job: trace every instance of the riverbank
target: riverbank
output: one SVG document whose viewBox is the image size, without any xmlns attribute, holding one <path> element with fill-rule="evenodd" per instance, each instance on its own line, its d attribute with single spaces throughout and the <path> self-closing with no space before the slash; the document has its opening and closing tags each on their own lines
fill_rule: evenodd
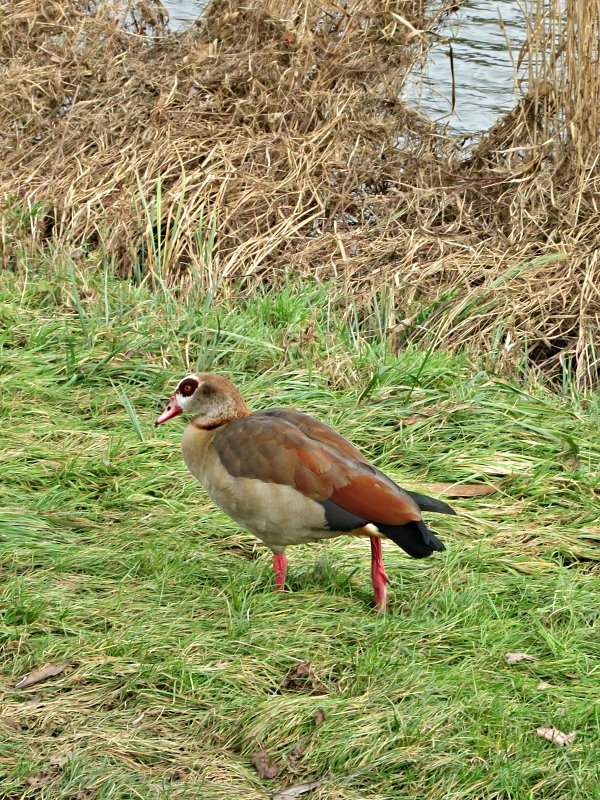
<svg viewBox="0 0 600 800">
<path fill-rule="evenodd" d="M 489 365 L 514 372 L 540 370 L 560 383 L 574 380 L 581 389 L 595 384 L 597 376 L 598 294 L 597 135 L 598 54 L 593 32 L 600 16 L 593 7 L 583 20 L 574 4 L 566 29 L 557 8 L 536 19 L 522 62 L 529 65 L 529 91 L 518 107 L 484 135 L 467 156 L 456 141 L 400 101 L 407 74 L 425 51 L 445 8 L 439 4 L 373 2 L 350 13 L 332 5 L 282 3 L 212 3 L 199 27 L 177 34 L 167 31 L 157 9 L 141 3 L 125 19 L 103 2 L 90 14 L 75 3 L 24 1 L 4 14 L 2 52 L 7 64 L 1 121 L 2 259 L 5 268 L 34 263 L 41 254 L 70 255 L 92 272 L 108 257 L 122 276 L 142 276 L 214 297 L 267 285 L 280 290 L 291 276 L 343 284 L 363 317 L 377 316 L 397 352 L 410 345 L 487 353 Z M 565 41 L 546 59 L 535 59 L 550 30 Z"/>
</svg>

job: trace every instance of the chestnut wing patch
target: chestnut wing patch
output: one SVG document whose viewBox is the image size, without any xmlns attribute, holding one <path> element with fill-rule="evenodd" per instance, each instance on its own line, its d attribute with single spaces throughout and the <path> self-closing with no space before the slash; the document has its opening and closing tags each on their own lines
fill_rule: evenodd
<svg viewBox="0 0 600 800">
<path fill-rule="evenodd" d="M 311 439 L 331 447 L 336 451 L 352 459 L 368 464 L 368 461 L 358 448 L 350 442 L 333 428 L 319 420 L 305 413 L 292 409 L 281 408 L 283 409 L 270 409 L 259 413 L 265 417 L 284 420 L 295 426 Z"/>
<path fill-rule="evenodd" d="M 215 435 L 213 444 L 222 463 L 231 475 L 291 486 L 317 502 L 329 501 L 329 525 L 334 524 L 334 516 L 341 525 L 343 516 L 349 526 L 351 516 L 358 521 L 357 527 L 368 522 L 398 525 L 421 519 L 419 508 L 411 497 L 363 459 L 354 457 L 355 447 L 341 437 L 344 447 L 338 447 L 335 437 L 316 426 L 312 426 L 312 418 L 302 415 L 302 426 L 315 431 L 315 439 L 290 419 L 300 413 L 282 409 L 256 413 L 231 423 Z M 339 511 L 333 509 L 332 504 L 338 507 Z"/>
<path fill-rule="evenodd" d="M 331 495 L 331 500 L 344 509 L 371 522 L 392 525 L 400 525 L 412 521 L 420 520 L 421 516 L 418 506 L 404 491 L 380 474 L 356 474 L 343 486 L 335 488 Z"/>
</svg>

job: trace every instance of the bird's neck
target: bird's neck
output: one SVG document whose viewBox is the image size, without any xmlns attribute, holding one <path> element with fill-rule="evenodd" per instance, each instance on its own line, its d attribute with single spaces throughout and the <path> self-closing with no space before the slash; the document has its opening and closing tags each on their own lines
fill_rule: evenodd
<svg viewBox="0 0 600 800">
<path fill-rule="evenodd" d="M 236 420 L 245 418 L 251 414 L 251 410 L 240 395 L 239 397 L 232 397 L 228 403 L 224 405 L 209 416 L 203 415 L 197 415 L 190 422 L 195 428 L 206 431 L 213 431 Z"/>
</svg>

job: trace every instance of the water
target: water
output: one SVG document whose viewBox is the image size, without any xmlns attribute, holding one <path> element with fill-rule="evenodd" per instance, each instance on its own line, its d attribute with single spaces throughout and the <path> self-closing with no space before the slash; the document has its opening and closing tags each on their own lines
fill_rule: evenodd
<svg viewBox="0 0 600 800">
<path fill-rule="evenodd" d="M 513 63 L 525 38 L 526 26 L 520 0 L 468 0 L 457 13 L 450 16 L 446 28 L 438 32 L 451 39 L 454 59 L 456 109 L 451 113 L 452 81 L 448 44 L 441 44 L 433 49 L 423 69 L 416 70 L 407 88 L 406 97 L 431 118 L 446 123 L 454 132 L 467 134 L 486 129 L 501 115 L 512 108 L 515 102 L 515 79 Z M 182 28 L 199 17 L 208 0 L 163 0 L 170 14 L 171 24 L 174 29 Z M 500 19 L 504 22 L 505 33 L 500 24 Z"/>
<path fill-rule="evenodd" d="M 194 21 L 201 15 L 204 8 L 207 4 L 209 0 L 163 0 L 163 4 L 166 8 L 169 14 L 170 24 L 175 31 L 186 27 L 189 23 Z"/>
<path fill-rule="evenodd" d="M 514 63 L 526 36 L 526 23 L 519 0 L 467 0 L 458 13 L 450 16 L 447 27 L 439 32 L 451 39 L 454 64 L 455 108 L 452 114 L 452 78 L 448 44 L 440 44 L 432 50 L 423 70 L 416 73 L 407 90 L 407 97 L 431 118 L 447 123 L 453 131 L 468 133 L 486 129 L 500 116 L 512 108 L 516 101 Z M 500 20 L 505 24 L 503 33 Z"/>
</svg>

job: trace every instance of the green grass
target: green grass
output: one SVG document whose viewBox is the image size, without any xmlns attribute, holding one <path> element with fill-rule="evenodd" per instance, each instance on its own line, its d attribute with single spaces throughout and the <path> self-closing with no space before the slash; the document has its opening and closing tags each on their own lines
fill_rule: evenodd
<svg viewBox="0 0 600 800">
<path fill-rule="evenodd" d="M 302 285 L 282 293 L 211 303 L 207 297 L 176 298 L 163 284 L 157 291 L 116 278 L 108 268 L 84 272 L 70 262 L 60 270 L 43 267 L 0 276 L 0 407 L 1 411 L 0 566 L 0 798 L 195 798 L 225 800 L 264 798 L 286 785 L 323 778 L 310 800 L 514 800 L 599 798 L 600 562 L 600 398 L 567 392 L 560 396 L 524 377 L 519 386 L 486 371 L 474 360 L 411 350 L 394 357 L 383 342 L 377 302 L 371 317 L 360 319 L 347 299 L 322 286 Z M 224 372 L 238 382 L 254 408 L 293 404 L 333 424 L 399 482 L 416 489 L 436 481 L 498 483 L 496 495 L 452 501 L 461 516 L 435 520 L 448 552 L 419 563 L 388 546 L 384 554 L 391 581 L 392 610 L 385 618 L 372 611 L 368 546 L 354 540 L 290 549 L 289 594 L 273 594 L 270 553 L 213 507 L 187 472 L 180 457 L 181 421 L 153 429 L 158 405 L 181 375 L 196 367 Z M 320 694 L 281 687 L 293 665 L 308 659 L 324 688 Z M 44 662 L 72 661 L 62 675 L 24 691 L 14 690 L 16 679 Z M 263 747 L 282 768 L 271 782 L 259 778 L 250 760 Z M 550 724 L 578 736 L 565 750 L 536 736 L 536 727 Z M 538 659 L 509 666 L 504 657 L 508 651 L 526 651 Z M 312 715 L 321 708 L 326 718 L 317 726 Z"/>
</svg>

